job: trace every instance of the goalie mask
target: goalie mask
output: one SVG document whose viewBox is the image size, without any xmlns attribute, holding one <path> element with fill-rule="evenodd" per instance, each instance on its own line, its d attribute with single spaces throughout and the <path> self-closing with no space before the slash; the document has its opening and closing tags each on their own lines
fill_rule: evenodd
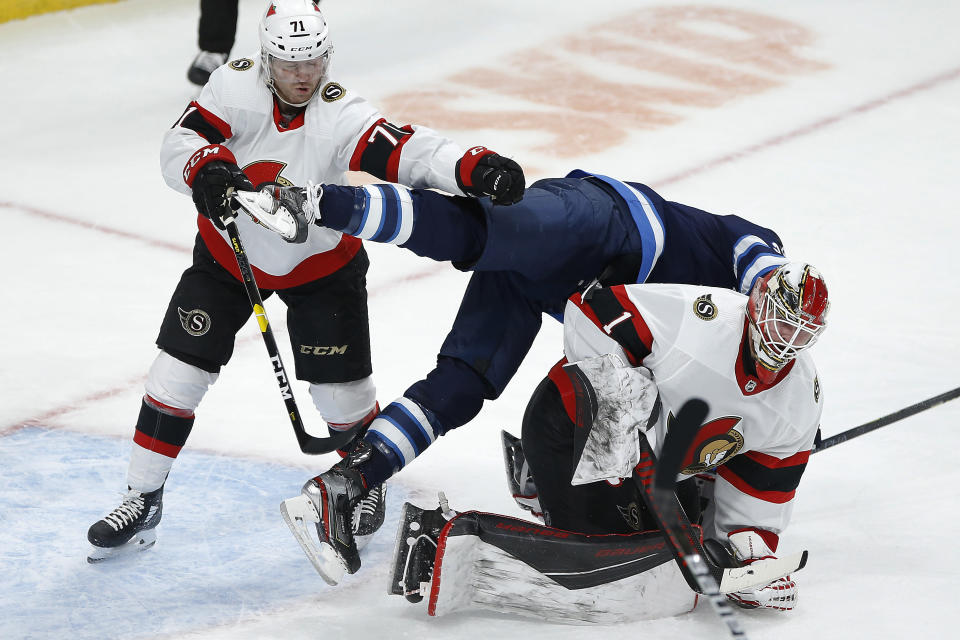
<svg viewBox="0 0 960 640">
<path fill-rule="evenodd" d="M 306 105 L 314 96 L 327 77 L 333 48 L 327 25 L 317 5 L 311 0 L 275 0 L 268 7 L 260 23 L 259 32 L 261 47 L 262 70 L 266 84 L 277 97 L 289 106 L 300 107 Z"/>
<path fill-rule="evenodd" d="M 751 291 L 747 307 L 750 329 L 750 343 L 757 366 L 758 377 L 765 383 L 770 383 L 781 368 L 797 356 L 800 351 L 809 347 L 817 340 L 825 327 L 829 304 L 827 288 L 824 279 L 817 269 L 805 263 L 788 263 L 773 270 L 759 279 Z"/>
</svg>

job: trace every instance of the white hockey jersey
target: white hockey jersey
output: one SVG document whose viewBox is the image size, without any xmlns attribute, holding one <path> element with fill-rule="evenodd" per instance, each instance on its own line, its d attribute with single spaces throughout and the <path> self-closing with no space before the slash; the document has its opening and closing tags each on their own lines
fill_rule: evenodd
<svg viewBox="0 0 960 640">
<path fill-rule="evenodd" d="M 593 290 L 585 301 L 578 293 L 566 305 L 564 328 L 565 356 L 571 362 L 612 352 L 634 366 L 645 366 L 653 372 L 662 403 L 655 446 L 657 452 L 671 421 L 685 401 L 694 397 L 707 401 L 710 411 L 683 469 L 683 476 L 716 470 L 714 505 L 706 514 L 705 535 L 724 539 L 732 531 L 752 527 L 770 532 L 771 548 L 776 549 L 777 538 L 789 522 L 795 494 L 819 425 L 823 400 L 815 367 L 808 352 L 803 352 L 782 370 L 771 385 L 765 385 L 744 366 L 747 330 L 745 307 L 747 297 L 731 290 L 698 286 L 666 284 L 637 284 Z"/>
<path fill-rule="evenodd" d="M 255 187 L 272 181 L 299 186 L 311 182 L 346 184 L 346 170 L 364 171 L 386 181 L 460 194 L 455 175 L 457 161 L 463 156 L 463 149 L 450 140 L 425 127 L 411 126 L 398 127 L 388 122 L 370 103 L 335 82 L 327 82 L 299 116 L 285 125 L 271 93 L 261 77 L 260 55 L 233 60 L 215 71 L 195 101 L 164 136 L 161 149 L 162 174 L 169 187 L 190 195 L 193 178 L 203 165 L 214 160 L 232 161 L 242 168 Z M 237 225 L 260 287 L 274 289 L 300 285 L 333 272 L 348 262 L 360 248 L 360 241 L 328 229 L 312 226 L 305 244 L 291 245 L 245 216 L 237 216 Z M 239 277 L 239 272 L 225 232 L 219 231 L 202 215 L 197 221 L 203 241 L 218 262 Z"/>
</svg>

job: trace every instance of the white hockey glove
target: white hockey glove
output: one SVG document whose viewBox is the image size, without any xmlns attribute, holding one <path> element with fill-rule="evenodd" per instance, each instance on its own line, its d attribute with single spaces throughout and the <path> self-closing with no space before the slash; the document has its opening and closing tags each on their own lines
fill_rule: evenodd
<svg viewBox="0 0 960 640">
<path fill-rule="evenodd" d="M 638 434 L 645 428 L 656 403 L 658 392 L 650 371 L 643 367 L 631 367 L 616 355 L 606 354 L 573 363 L 583 374 L 595 393 L 598 405 L 597 414 L 587 436 L 587 440 L 571 481 L 572 486 L 604 480 L 614 482 L 631 476 L 640 456 Z"/>
<path fill-rule="evenodd" d="M 796 606 L 798 595 L 797 585 L 790 575 L 777 579 L 765 586 L 750 590 L 733 592 L 726 595 L 737 606 L 747 609 L 765 608 L 783 611 L 791 610 Z M 776 557 L 756 530 L 744 530 L 729 534 L 729 541 L 734 557 L 745 565 Z"/>
</svg>

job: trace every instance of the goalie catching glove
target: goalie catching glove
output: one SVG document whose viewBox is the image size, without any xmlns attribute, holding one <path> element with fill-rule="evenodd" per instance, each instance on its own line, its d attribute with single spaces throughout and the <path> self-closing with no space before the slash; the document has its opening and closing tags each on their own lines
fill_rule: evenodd
<svg viewBox="0 0 960 640">
<path fill-rule="evenodd" d="M 736 605 L 746 609 L 765 608 L 783 611 L 791 610 L 796 606 L 798 593 L 795 581 L 789 575 L 779 578 L 764 586 L 753 589 L 728 593 L 727 597 Z M 728 537 L 732 553 L 735 559 L 744 565 L 748 565 L 776 557 L 760 533 L 752 529 L 734 531 Z"/>
</svg>

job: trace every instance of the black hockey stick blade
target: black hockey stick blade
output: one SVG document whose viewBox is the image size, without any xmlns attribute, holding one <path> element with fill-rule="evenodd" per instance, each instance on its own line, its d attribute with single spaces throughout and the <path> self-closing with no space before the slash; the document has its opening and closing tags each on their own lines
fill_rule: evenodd
<svg viewBox="0 0 960 640">
<path fill-rule="evenodd" d="M 813 454 L 882 427 L 901 420 L 949 401 L 960 397 L 960 387 L 951 390 L 909 406 L 892 413 L 834 435 L 817 443 L 813 450 Z"/>
<path fill-rule="evenodd" d="M 695 398 L 686 402 L 681 408 L 677 415 L 675 420 L 670 423 L 669 430 L 658 458 L 657 470 L 654 481 L 654 489 L 660 491 L 667 491 L 672 497 L 677 474 L 680 473 L 683 461 L 697 433 L 707 416 L 709 409 L 707 403 L 700 399 Z"/>
<path fill-rule="evenodd" d="M 300 426 L 298 431 L 295 425 L 295 433 L 297 437 L 299 448 L 303 453 L 311 455 L 319 455 L 333 452 L 344 447 L 360 433 L 366 425 L 362 423 L 360 423 L 345 431 L 337 433 L 328 437 L 318 437 L 309 435 Z"/>
</svg>

